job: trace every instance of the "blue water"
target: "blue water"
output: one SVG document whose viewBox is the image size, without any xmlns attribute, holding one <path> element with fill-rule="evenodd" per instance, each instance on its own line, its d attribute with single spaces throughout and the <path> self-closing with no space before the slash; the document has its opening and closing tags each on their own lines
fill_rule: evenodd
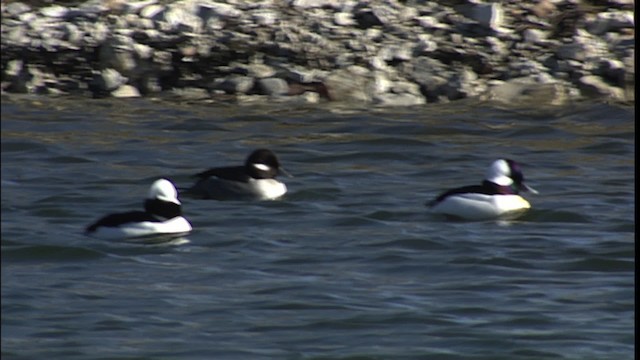
<svg viewBox="0 0 640 360">
<path fill-rule="evenodd" d="M 545 109 L 507 109 L 484 103 L 464 102 L 399 109 L 348 108 L 323 105 L 303 108 L 280 104 L 247 107 L 230 104 L 182 104 L 144 100 L 73 100 L 11 97 L 2 100 L 2 359 L 632 359 L 634 354 L 635 176 L 635 109 L 595 103 Z M 84 227 L 106 213 L 140 209 L 150 183 L 164 175 L 181 187 L 192 185 L 191 175 L 211 167 L 240 164 L 252 149 L 271 147 L 294 178 L 283 178 L 290 192 L 278 202 L 211 201 L 182 198 L 185 214 L 195 228 L 182 244 L 143 244 L 101 241 L 82 236 Z M 480 182 L 487 166 L 497 157 L 510 157 L 522 163 L 527 182 L 541 192 L 527 197 L 534 208 L 516 221 L 453 222 L 428 213 L 424 203 L 449 187 Z"/>
</svg>

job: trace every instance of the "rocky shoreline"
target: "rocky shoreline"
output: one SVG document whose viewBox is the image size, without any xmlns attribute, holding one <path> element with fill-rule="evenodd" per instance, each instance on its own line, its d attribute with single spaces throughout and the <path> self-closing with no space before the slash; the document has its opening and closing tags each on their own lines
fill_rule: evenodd
<svg viewBox="0 0 640 360">
<path fill-rule="evenodd" d="M 635 47 L 634 0 L 575 0 L 505 1 L 453 0 L 449 1 L 349 0 L 300 0 L 218 1 L 206 0 L 158 1 L 92 0 L 72 6 L 50 5 L 38 8 L 19 1 L 2 1 L 2 93 L 20 93 L 101 97 L 174 96 L 181 99 L 295 101 L 309 104 L 325 101 L 348 101 L 385 106 L 408 106 L 470 98 L 494 100 L 506 103 L 557 104 L 592 98 L 635 104 Z"/>
</svg>

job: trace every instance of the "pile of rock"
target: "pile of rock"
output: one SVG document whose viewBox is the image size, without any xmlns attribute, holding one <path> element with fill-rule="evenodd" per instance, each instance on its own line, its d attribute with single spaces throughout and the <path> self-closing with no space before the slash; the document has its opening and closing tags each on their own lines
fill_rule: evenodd
<svg viewBox="0 0 640 360">
<path fill-rule="evenodd" d="M 552 104 L 585 97 L 603 97 L 615 101 L 634 102 L 634 0 L 559 0 L 482 2 L 478 0 L 439 1 L 361 0 L 276 0 L 242 1 L 185 0 L 168 3 L 157 1 L 91 0 L 76 6 L 52 5 L 38 8 L 16 1 L 2 1 L 2 92 L 128 97 L 167 94 L 195 99 L 228 98 L 239 99 L 256 98 L 317 102 L 323 99 L 406 106 L 476 97 L 491 98 L 507 102 L 530 101 Z"/>
</svg>

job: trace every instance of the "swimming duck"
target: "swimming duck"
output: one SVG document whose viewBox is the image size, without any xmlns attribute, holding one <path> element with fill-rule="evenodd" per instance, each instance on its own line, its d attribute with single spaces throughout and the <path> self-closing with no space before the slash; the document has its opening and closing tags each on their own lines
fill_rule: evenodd
<svg viewBox="0 0 640 360">
<path fill-rule="evenodd" d="M 244 199 L 267 200 L 275 199 L 284 195 L 287 191 L 286 185 L 275 178 L 278 174 L 290 175 L 282 167 L 277 157 L 270 149 L 257 149 L 250 154 L 243 165 L 213 168 L 194 175 L 198 180 L 188 191 L 192 194 L 208 199 L 225 200 L 237 200 Z"/>
<path fill-rule="evenodd" d="M 175 186 L 168 179 L 158 179 L 151 185 L 147 198 L 144 203 L 145 211 L 133 211 L 109 214 L 105 216 L 86 228 L 85 234 L 94 237 L 104 239 L 127 239 L 157 236 L 171 236 L 179 237 L 187 234 L 192 230 L 192 226 L 182 215 L 181 206 Z"/>
<path fill-rule="evenodd" d="M 492 163 L 487 172 L 485 179 L 481 184 L 454 188 L 443 193 L 427 204 L 432 212 L 466 220 L 480 220 L 497 218 L 509 215 L 518 215 L 529 209 L 531 205 L 527 200 L 520 196 L 520 192 L 530 192 L 537 195 L 537 191 L 524 183 L 524 177 L 519 164 L 510 159 L 498 159 Z"/>
</svg>

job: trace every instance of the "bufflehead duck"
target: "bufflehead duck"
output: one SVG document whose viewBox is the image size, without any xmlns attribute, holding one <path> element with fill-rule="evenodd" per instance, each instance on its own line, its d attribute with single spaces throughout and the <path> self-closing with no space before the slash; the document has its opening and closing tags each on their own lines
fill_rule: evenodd
<svg viewBox="0 0 640 360">
<path fill-rule="evenodd" d="M 85 234 L 93 237 L 110 240 L 115 239 L 126 239 L 161 236 L 179 237 L 188 234 L 192 229 L 191 225 L 181 214 L 181 203 L 178 199 L 178 194 L 174 185 L 168 179 L 158 179 L 151 185 L 148 196 L 144 203 L 145 211 L 133 211 L 106 215 L 86 228 Z"/>
<path fill-rule="evenodd" d="M 189 192 L 207 199 L 226 200 L 252 199 L 261 200 L 267 200 L 279 198 L 287 192 L 287 188 L 285 184 L 275 179 L 276 175 L 283 174 L 290 176 L 281 166 L 275 154 L 267 149 L 257 149 L 248 156 L 243 166 L 236 166 L 213 168 L 195 175 L 199 180 L 190 188 Z"/>
<path fill-rule="evenodd" d="M 508 215 L 518 215 L 530 208 L 530 203 L 519 195 L 522 190 L 537 194 L 537 191 L 524 183 L 524 177 L 519 165 L 515 161 L 508 159 L 499 159 L 494 161 L 488 170 L 485 179 L 481 185 L 474 185 L 456 188 L 446 191 L 427 204 L 433 212 L 467 220 L 482 220 L 496 218 Z"/>
</svg>

